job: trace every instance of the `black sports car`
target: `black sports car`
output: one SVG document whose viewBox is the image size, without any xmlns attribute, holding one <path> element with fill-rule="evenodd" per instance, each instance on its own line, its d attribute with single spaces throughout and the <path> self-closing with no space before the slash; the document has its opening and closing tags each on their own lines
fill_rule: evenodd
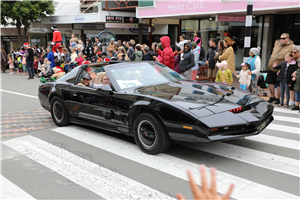
<svg viewBox="0 0 300 200">
<path fill-rule="evenodd" d="M 142 151 L 149 154 L 157 154 L 168 149 L 172 140 L 194 142 L 209 142 L 241 138 L 258 134 L 273 121 L 273 106 L 261 98 L 243 90 L 227 85 L 216 83 L 191 81 L 187 80 L 181 75 L 161 64 L 154 62 L 114 62 L 95 63 L 79 66 L 57 80 L 43 83 L 39 87 L 39 99 L 42 107 L 50 112 L 55 123 L 59 126 L 65 126 L 71 123 L 83 124 L 132 136 Z M 76 85 L 89 73 L 103 74 L 104 70 L 112 83 L 104 85 L 99 84 L 97 88 Z"/>
</svg>

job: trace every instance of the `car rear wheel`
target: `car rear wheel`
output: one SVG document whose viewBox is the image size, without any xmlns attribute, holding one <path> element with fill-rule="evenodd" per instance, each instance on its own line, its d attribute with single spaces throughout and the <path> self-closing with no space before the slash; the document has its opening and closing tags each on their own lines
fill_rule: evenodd
<svg viewBox="0 0 300 200">
<path fill-rule="evenodd" d="M 54 97 L 51 102 L 51 115 L 53 120 L 57 126 L 65 126 L 70 124 L 69 114 L 66 107 L 63 102 L 59 97 Z"/>
<path fill-rule="evenodd" d="M 135 119 L 138 119 L 134 122 L 133 129 L 134 137 L 137 144 L 142 151 L 148 154 L 154 155 L 162 152 L 166 150 L 170 147 L 171 143 L 171 140 L 166 131 L 165 128 L 162 123 L 157 117 L 152 114 L 148 113 L 142 113 Z"/>
</svg>

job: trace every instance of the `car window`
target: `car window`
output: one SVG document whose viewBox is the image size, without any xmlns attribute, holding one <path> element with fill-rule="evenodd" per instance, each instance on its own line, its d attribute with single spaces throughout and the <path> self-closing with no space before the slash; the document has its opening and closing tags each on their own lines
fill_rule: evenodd
<svg viewBox="0 0 300 200">
<path fill-rule="evenodd" d="M 66 74 L 58 79 L 56 80 L 58 81 L 69 82 L 73 84 L 74 84 L 74 82 L 80 68 L 81 67 L 77 67 L 75 68 L 70 72 Z"/>
<path fill-rule="evenodd" d="M 101 72 L 105 72 L 102 66 L 100 67 L 88 67 L 84 70 L 81 71 L 83 72 L 79 74 L 79 83 L 83 83 L 83 77 L 86 75 L 84 74 L 91 73 L 95 73 L 97 74 Z"/>
<path fill-rule="evenodd" d="M 179 74 L 167 67 L 163 65 L 153 62 L 141 62 L 137 63 L 125 64 L 115 65 L 108 68 L 120 89 L 124 89 L 132 87 L 136 87 L 146 85 L 170 82 L 177 82 L 180 80 L 187 80 L 183 76 Z"/>
</svg>

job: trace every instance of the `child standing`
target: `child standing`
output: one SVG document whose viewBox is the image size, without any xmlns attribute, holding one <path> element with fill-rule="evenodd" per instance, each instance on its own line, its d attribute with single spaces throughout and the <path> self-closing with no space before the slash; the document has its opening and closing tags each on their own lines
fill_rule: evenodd
<svg viewBox="0 0 300 200">
<path fill-rule="evenodd" d="M 248 63 L 244 63 L 240 64 L 242 65 L 242 70 L 241 70 L 239 75 L 236 74 L 238 73 L 234 73 L 234 74 L 238 79 L 239 77 L 240 87 L 240 88 L 246 91 L 250 89 L 249 88 L 251 81 L 251 75 L 248 75 L 249 70 L 250 66 Z"/>
<path fill-rule="evenodd" d="M 21 55 L 19 54 L 15 55 L 17 56 L 17 60 L 16 58 L 15 62 L 18 68 L 17 69 L 17 74 L 21 74 L 22 70 L 21 57 Z"/>
<path fill-rule="evenodd" d="M 277 107 L 279 107 L 283 106 L 284 102 L 284 96 L 285 98 L 284 92 L 286 92 L 286 105 L 285 103 L 284 107 L 287 108 L 289 107 L 290 93 L 289 84 L 293 83 L 292 82 L 292 76 L 291 78 L 292 73 L 296 71 L 297 70 L 297 66 L 295 61 L 294 61 L 291 53 L 287 53 L 285 56 L 285 61 L 281 62 L 278 66 L 276 61 L 272 67 L 275 69 L 280 69 L 280 71 L 276 80 L 280 82 L 280 104 L 277 105 Z"/>
<path fill-rule="evenodd" d="M 13 58 L 12 60 L 12 55 L 10 54 L 6 55 L 8 56 L 8 60 L 9 68 L 11 72 L 8 74 L 13 74 L 14 72 L 13 71 L 14 67 Z"/>
<path fill-rule="evenodd" d="M 51 64 L 51 63 L 46 57 L 44 60 L 45 70 L 45 74 L 46 72 L 45 77 L 50 76 L 52 75 Z"/>
<path fill-rule="evenodd" d="M 39 61 L 38 57 L 34 56 L 34 60 L 33 67 L 35 71 L 36 74 L 34 75 L 38 76 L 38 67 Z"/>
<path fill-rule="evenodd" d="M 198 74 L 199 66 L 198 62 L 199 58 L 200 47 L 196 45 L 198 44 L 196 42 L 192 42 L 192 52 L 194 56 L 195 64 L 195 66 L 190 69 L 192 70 L 191 73 L 192 73 L 191 76 L 191 80 L 196 80 Z"/>
<path fill-rule="evenodd" d="M 97 54 L 98 60 L 97 58 L 97 62 L 102 62 L 103 61 L 102 58 L 102 54 L 103 53 L 99 52 Z"/>
<path fill-rule="evenodd" d="M 299 108 L 300 100 L 300 58 L 297 60 L 298 68 L 292 75 L 293 76 L 292 81 L 296 82 L 295 83 L 294 85 L 295 95 L 295 106 L 290 110 L 300 110 Z M 300 111 L 299 112 L 300 114 Z"/>
<path fill-rule="evenodd" d="M 72 51 L 71 57 L 71 61 L 73 64 L 77 64 L 77 63 L 76 59 L 78 55 L 77 56 L 75 48 L 72 48 L 71 53 Z"/>
<path fill-rule="evenodd" d="M 179 69 L 180 55 L 180 51 L 181 51 L 180 47 L 177 47 L 175 53 L 174 51 L 175 61 L 174 59 L 175 65 L 174 70 L 179 74 L 181 74 L 180 67 Z"/>
<path fill-rule="evenodd" d="M 225 61 L 220 62 L 222 63 L 217 63 L 217 67 L 219 67 L 219 69 L 217 73 L 217 76 L 215 82 L 217 82 L 225 84 L 231 85 L 233 81 L 232 72 L 228 69 L 227 68 L 228 63 Z"/>
<path fill-rule="evenodd" d="M 27 77 L 28 73 L 26 66 L 26 59 L 25 54 L 26 52 L 24 47 L 22 47 L 21 56 L 22 54 L 21 60 L 22 58 L 22 63 L 23 75 L 26 75 Z"/>
<path fill-rule="evenodd" d="M 83 60 L 82 56 L 84 55 L 80 52 L 79 54 L 78 52 L 78 58 L 75 58 L 78 64 L 78 66 L 82 65 Z"/>
</svg>

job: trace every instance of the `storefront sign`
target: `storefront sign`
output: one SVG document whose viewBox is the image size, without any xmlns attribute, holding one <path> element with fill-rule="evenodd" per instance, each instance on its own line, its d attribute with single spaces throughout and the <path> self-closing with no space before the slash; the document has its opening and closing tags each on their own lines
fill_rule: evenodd
<svg viewBox="0 0 300 200">
<path fill-rule="evenodd" d="M 129 28 L 129 31 L 133 33 L 139 33 L 139 28 Z M 142 29 L 143 34 L 144 33 L 148 33 L 148 26 L 143 26 Z M 154 26 L 153 28 L 152 26 L 152 31 L 150 32 L 154 32 L 155 30 Z"/>
<path fill-rule="evenodd" d="M 139 23 L 139 20 L 135 17 L 124 17 L 124 23 Z"/>
<path fill-rule="evenodd" d="M 137 35 L 139 31 L 138 27 L 134 28 L 108 28 L 107 30 L 117 35 Z M 168 24 L 155 24 L 152 28 L 152 35 L 168 35 Z M 146 26 L 145 24 L 143 27 L 143 35 L 149 35 L 148 28 L 147 24 Z"/>
<path fill-rule="evenodd" d="M 51 29 L 43 28 L 29 28 L 28 31 L 30 33 L 50 33 L 53 31 Z"/>
<path fill-rule="evenodd" d="M 198 15 L 211 13 L 230 12 L 228 13 L 237 12 L 246 12 L 247 4 L 247 0 L 235 1 L 229 2 L 215 1 L 217 0 L 212 1 L 198 0 L 172 0 L 168 1 L 162 1 L 156 2 L 155 7 L 144 8 L 136 8 L 136 16 L 139 18 L 153 18 L 165 16 L 172 16 L 189 15 L 189 16 L 197 14 Z M 299 0 L 258 0 L 253 2 L 253 11 L 261 11 L 266 9 L 278 9 L 279 7 L 290 8 L 300 8 Z"/>
<path fill-rule="evenodd" d="M 123 21 L 123 17 L 121 16 L 106 16 L 106 22 L 113 23 L 122 23 Z"/>
<path fill-rule="evenodd" d="M 217 20 L 218 21 L 223 21 L 228 22 L 226 21 L 231 22 L 245 22 L 246 20 L 246 16 L 242 16 L 228 15 L 218 15 Z"/>
<path fill-rule="evenodd" d="M 105 26 L 107 28 L 137 28 L 138 26 L 138 24 L 120 24 L 110 23 L 106 23 Z"/>
<path fill-rule="evenodd" d="M 4 41 L 18 42 L 19 41 L 18 36 L 1 36 L 1 40 Z M 23 36 L 20 37 L 23 38 Z"/>
<path fill-rule="evenodd" d="M 58 22 L 58 18 L 51 18 L 50 17 L 49 22 Z"/>
<path fill-rule="evenodd" d="M 104 30 L 104 24 L 74 24 L 73 27 L 74 30 Z"/>
<path fill-rule="evenodd" d="M 74 21 L 77 22 L 81 22 L 85 21 L 85 18 L 82 16 L 76 16 L 75 18 L 74 16 Z"/>
<path fill-rule="evenodd" d="M 97 13 L 87 13 L 83 15 L 70 15 L 52 16 L 46 17 L 41 20 L 42 24 L 52 24 L 50 25 L 57 24 L 68 24 L 85 23 L 92 23 L 99 22 L 98 15 Z"/>
</svg>

